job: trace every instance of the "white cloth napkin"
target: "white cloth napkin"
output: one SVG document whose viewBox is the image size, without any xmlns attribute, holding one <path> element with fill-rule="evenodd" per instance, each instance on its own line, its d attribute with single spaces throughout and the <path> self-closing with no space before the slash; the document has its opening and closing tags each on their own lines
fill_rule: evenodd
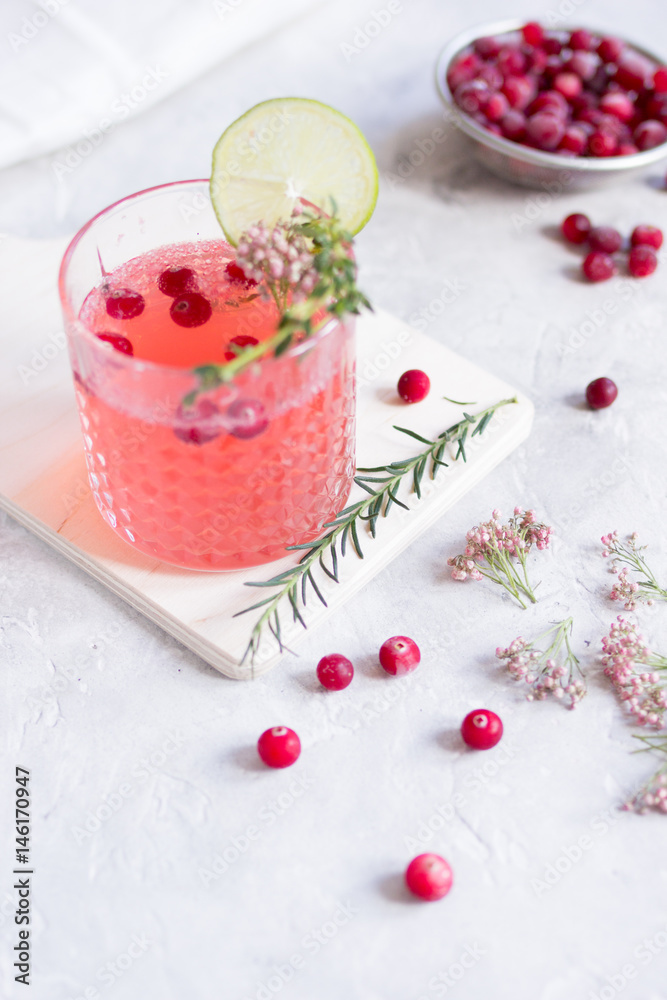
<svg viewBox="0 0 667 1000">
<path fill-rule="evenodd" d="M 0 68 L 0 167 L 69 146 L 101 142 L 101 135 L 134 114 L 138 114 L 215 65 L 326 0 L 84 0 L 4 0 L 0 6 L 0 35 L 5 41 Z"/>
</svg>

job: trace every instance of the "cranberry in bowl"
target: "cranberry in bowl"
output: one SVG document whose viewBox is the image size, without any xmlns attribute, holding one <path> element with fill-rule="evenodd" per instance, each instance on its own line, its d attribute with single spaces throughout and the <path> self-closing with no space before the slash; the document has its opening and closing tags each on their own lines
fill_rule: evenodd
<svg viewBox="0 0 667 1000">
<path fill-rule="evenodd" d="M 667 157 L 667 72 L 663 59 L 620 37 L 579 26 L 554 29 L 532 22 L 513 20 L 483 25 L 459 34 L 441 51 L 436 68 L 436 84 L 452 122 L 473 140 L 476 157 L 496 175 L 528 187 L 545 188 L 554 194 L 588 188 L 634 175 Z"/>
</svg>

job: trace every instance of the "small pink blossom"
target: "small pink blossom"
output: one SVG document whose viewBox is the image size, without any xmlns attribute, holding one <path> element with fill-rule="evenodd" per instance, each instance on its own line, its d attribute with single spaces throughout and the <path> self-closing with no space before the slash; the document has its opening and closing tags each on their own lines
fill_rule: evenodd
<svg viewBox="0 0 667 1000">
<path fill-rule="evenodd" d="M 496 648 L 496 658 L 506 661 L 506 668 L 511 677 L 530 686 L 530 690 L 525 697 L 530 701 L 543 700 L 551 693 L 558 701 L 567 698 L 569 709 L 574 709 L 586 694 L 586 685 L 584 680 L 574 679 L 575 670 L 581 673 L 578 660 L 571 650 L 568 637 L 572 629 L 572 619 L 568 618 L 544 632 L 533 642 L 529 642 L 518 636 L 506 649 Z M 539 649 L 536 644 L 547 637 L 552 639 L 546 650 Z M 556 658 L 561 652 L 566 655 L 562 664 L 558 663 Z"/>
<path fill-rule="evenodd" d="M 667 707 L 667 685 L 661 684 L 659 670 L 667 670 L 667 659 L 651 651 L 644 636 L 639 634 L 633 624 L 619 616 L 611 626 L 609 634 L 602 639 L 604 673 L 611 681 L 617 695 L 628 711 L 640 725 L 655 728 L 662 728 Z"/>
</svg>

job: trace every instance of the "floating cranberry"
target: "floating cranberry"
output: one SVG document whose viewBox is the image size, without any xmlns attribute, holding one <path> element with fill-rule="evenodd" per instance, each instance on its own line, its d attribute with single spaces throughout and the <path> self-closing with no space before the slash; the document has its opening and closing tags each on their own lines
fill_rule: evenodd
<svg viewBox="0 0 667 1000">
<path fill-rule="evenodd" d="M 659 228 L 649 225 L 638 225 L 633 231 L 630 238 L 631 246 L 647 245 L 657 250 L 661 248 L 663 241 L 663 233 Z"/>
<path fill-rule="evenodd" d="M 250 335 L 244 334 L 239 334 L 229 341 L 230 348 L 233 345 L 240 348 L 244 348 L 257 345 L 259 343 L 258 339 Z"/>
<path fill-rule="evenodd" d="M 133 345 L 129 339 L 119 334 L 111 333 L 100 333 L 96 335 L 99 340 L 106 342 L 112 345 L 115 350 L 130 356 L 134 355 Z"/>
<path fill-rule="evenodd" d="M 258 283 L 253 278 L 247 277 L 245 273 L 239 265 L 235 261 L 231 261 L 225 266 L 225 271 L 229 279 L 236 282 L 241 282 L 248 286 L 254 286 Z"/>
<path fill-rule="evenodd" d="M 177 325 L 187 328 L 197 327 L 206 323 L 212 315 L 212 308 L 210 302 L 203 296 L 196 292 L 190 292 L 175 298 L 170 308 L 170 316 Z"/>
<path fill-rule="evenodd" d="M 622 238 L 620 233 L 612 227 L 608 226 L 598 226 L 591 229 L 588 238 L 590 249 L 594 251 L 601 251 L 607 254 L 612 254 L 618 251 L 622 244 Z"/>
<path fill-rule="evenodd" d="M 405 874 L 405 881 L 408 889 L 416 896 L 426 901 L 436 901 L 446 896 L 452 887 L 453 877 L 451 868 L 447 861 L 437 854 L 431 853 L 425 853 L 414 858 L 407 867 Z"/>
<path fill-rule="evenodd" d="M 461 734 L 464 741 L 470 748 L 485 750 L 494 747 L 501 740 L 503 733 L 503 723 L 497 714 L 487 709 L 479 709 L 471 712 L 465 717 L 461 726 Z"/>
<path fill-rule="evenodd" d="M 427 374 L 420 370 L 415 369 L 406 371 L 402 374 L 398 382 L 397 389 L 398 393 L 405 402 L 410 403 L 414 403 L 422 401 L 428 394 L 430 390 L 430 380 Z"/>
<path fill-rule="evenodd" d="M 628 258 L 628 270 L 633 277 L 641 278 L 651 275 L 656 270 L 658 263 L 658 259 L 656 254 L 652 247 L 644 245 L 641 245 L 631 248 Z"/>
<path fill-rule="evenodd" d="M 588 217 L 581 213 L 573 213 L 565 218 L 561 225 L 561 230 L 563 235 L 568 242 L 575 244 L 580 244 L 585 243 L 591 231 L 591 223 Z"/>
<path fill-rule="evenodd" d="M 275 768 L 283 768 L 293 765 L 300 755 L 301 745 L 298 735 L 289 727 L 277 726 L 265 731 L 259 738 L 257 747 L 260 758 L 267 766 Z"/>
<path fill-rule="evenodd" d="M 586 399 L 589 407 L 595 410 L 605 408 L 611 405 L 617 397 L 618 393 L 618 389 L 615 383 L 610 379 L 606 377 L 600 377 L 589 383 L 586 389 Z"/>
<path fill-rule="evenodd" d="M 146 304 L 142 295 L 129 289 L 117 289 L 106 294 L 106 311 L 108 315 L 115 319 L 124 320 L 128 320 L 139 316 L 143 311 Z"/>
<path fill-rule="evenodd" d="M 254 438 L 265 431 L 269 423 L 264 406 L 259 400 L 248 398 L 242 398 L 233 402 L 227 409 L 226 414 L 230 434 L 240 439 L 246 440 Z"/>
<path fill-rule="evenodd" d="M 617 268 L 613 259 L 609 254 L 599 251 L 593 251 L 586 256 L 582 264 L 582 269 L 585 276 L 590 282 L 599 282 L 607 280 L 617 274 Z"/>
<path fill-rule="evenodd" d="M 329 690 L 337 691 L 345 689 L 352 681 L 354 674 L 353 664 L 347 658 L 340 654 L 331 654 L 322 658 L 317 665 L 317 676 L 322 686 Z"/>
<path fill-rule="evenodd" d="M 216 438 L 221 434 L 220 413 L 218 406 L 212 401 L 207 399 L 199 399 L 190 407 L 179 406 L 176 410 L 173 427 L 173 433 L 177 438 L 185 443 L 200 446 L 205 444 Z"/>
<path fill-rule="evenodd" d="M 395 676 L 401 676 L 411 672 L 416 669 L 420 662 L 421 656 L 419 648 L 412 638 L 404 636 L 395 636 L 385 641 L 380 648 L 379 655 L 380 664 L 386 672 Z"/>
<path fill-rule="evenodd" d="M 195 274 L 190 268 L 184 267 L 171 267 L 164 270 L 160 275 L 158 279 L 158 288 L 166 295 L 173 298 L 180 296 L 185 293 L 197 290 L 197 282 Z"/>
</svg>

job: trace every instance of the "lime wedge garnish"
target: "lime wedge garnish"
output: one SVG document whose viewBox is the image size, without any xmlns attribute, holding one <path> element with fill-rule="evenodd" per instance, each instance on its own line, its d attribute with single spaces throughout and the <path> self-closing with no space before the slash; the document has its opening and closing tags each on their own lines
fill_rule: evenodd
<svg viewBox="0 0 667 1000">
<path fill-rule="evenodd" d="M 217 217 L 228 240 L 235 246 L 243 231 L 259 221 L 271 227 L 281 220 L 288 221 L 300 198 L 330 214 L 333 199 L 342 225 L 353 234 L 361 230 L 373 213 L 378 194 L 378 172 L 373 153 L 360 130 L 350 119 L 329 106 L 314 100 L 299 98 L 281 98 L 263 102 L 252 108 L 227 128 L 214 147 L 211 183 L 211 198 Z"/>
</svg>

